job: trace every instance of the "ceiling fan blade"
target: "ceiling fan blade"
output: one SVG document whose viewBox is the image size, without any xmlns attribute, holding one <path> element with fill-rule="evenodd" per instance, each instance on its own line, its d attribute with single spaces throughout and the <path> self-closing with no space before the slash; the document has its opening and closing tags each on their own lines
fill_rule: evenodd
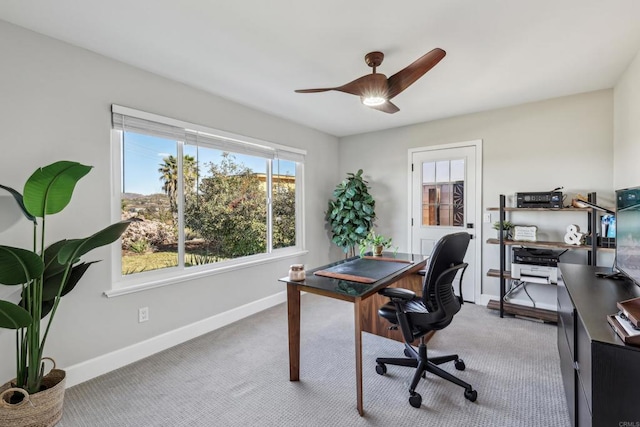
<svg viewBox="0 0 640 427">
<path fill-rule="evenodd" d="M 336 90 L 359 96 L 370 96 L 375 93 L 378 96 L 386 96 L 387 88 L 387 79 L 385 75 L 376 73 L 377 74 L 370 74 L 363 76 L 335 89 Z"/>
<path fill-rule="evenodd" d="M 336 90 L 336 88 L 319 88 L 315 89 L 305 89 L 295 90 L 296 93 L 315 93 L 327 91 Z"/>
<path fill-rule="evenodd" d="M 378 110 L 387 113 L 391 114 L 395 113 L 399 111 L 399 108 L 394 104 L 389 101 L 386 101 L 386 102 L 380 105 L 374 106 L 367 106 L 370 108 Z"/>
<path fill-rule="evenodd" d="M 439 48 L 435 48 L 418 59 L 411 64 L 390 77 L 388 80 L 388 99 L 391 99 L 403 91 L 437 64 L 446 55 L 445 51 Z"/>
<path fill-rule="evenodd" d="M 296 93 L 314 93 L 334 90 L 359 96 L 366 96 L 372 94 L 377 94 L 380 96 L 386 96 L 387 86 L 387 77 L 383 74 L 368 74 L 343 85 L 338 87 L 328 88 L 307 89 L 295 90 Z"/>
</svg>

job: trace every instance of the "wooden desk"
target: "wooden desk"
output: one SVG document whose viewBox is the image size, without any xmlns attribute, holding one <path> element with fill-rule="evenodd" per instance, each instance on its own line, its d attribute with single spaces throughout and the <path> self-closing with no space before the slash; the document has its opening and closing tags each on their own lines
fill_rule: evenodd
<svg viewBox="0 0 640 427">
<path fill-rule="evenodd" d="M 299 282 L 290 281 L 287 277 L 278 280 L 287 283 L 288 324 L 290 381 L 299 381 L 300 355 L 300 292 L 303 291 L 354 303 L 355 340 L 357 409 L 360 415 L 364 416 L 363 403 L 362 358 L 362 330 L 377 333 L 379 329 L 377 315 L 373 316 L 377 311 L 377 298 L 371 298 L 377 296 L 377 291 L 385 287 L 402 282 L 410 277 L 415 276 L 411 283 L 420 283 L 419 277 L 416 273 L 420 270 L 425 268 L 426 260 L 423 255 L 383 253 L 383 257 L 393 257 L 401 261 L 409 261 L 399 270 L 370 284 L 359 283 L 314 275 L 315 271 L 323 270 L 356 259 L 352 258 L 327 265 L 306 272 L 306 280 Z M 369 299 L 373 304 L 368 304 Z"/>
</svg>

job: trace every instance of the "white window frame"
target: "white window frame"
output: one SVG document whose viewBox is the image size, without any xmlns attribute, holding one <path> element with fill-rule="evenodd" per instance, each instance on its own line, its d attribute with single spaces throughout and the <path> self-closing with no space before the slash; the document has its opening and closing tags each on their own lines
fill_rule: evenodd
<svg viewBox="0 0 640 427">
<path fill-rule="evenodd" d="M 187 129 L 191 131 L 198 132 L 229 142 L 231 146 L 229 151 L 233 152 L 233 143 L 246 144 L 260 149 L 271 150 L 275 153 L 285 153 L 282 159 L 296 158 L 296 192 L 295 196 L 296 210 L 296 246 L 276 249 L 272 248 L 271 210 L 269 205 L 267 220 L 267 242 L 268 252 L 228 260 L 204 265 L 185 267 L 180 257 L 178 266 L 138 273 L 131 275 L 122 275 L 121 244 L 112 244 L 112 288 L 104 292 L 105 296 L 112 297 L 178 283 L 204 277 L 277 261 L 283 259 L 296 257 L 308 253 L 305 243 L 304 224 L 304 159 L 307 151 L 207 127 L 117 105 L 112 105 L 112 112 L 114 113 Z M 112 127 L 111 132 L 111 189 L 112 221 L 119 221 L 121 217 L 121 205 L 123 138 L 123 131 Z M 178 226 L 179 242 L 184 242 L 184 228 Z M 185 142 L 178 142 L 178 161 L 181 161 L 182 146 Z M 270 179 L 268 180 L 267 203 L 271 205 Z M 268 163 L 267 172 L 272 170 L 273 160 L 265 159 Z M 179 217 L 180 225 L 184 218 Z"/>
</svg>

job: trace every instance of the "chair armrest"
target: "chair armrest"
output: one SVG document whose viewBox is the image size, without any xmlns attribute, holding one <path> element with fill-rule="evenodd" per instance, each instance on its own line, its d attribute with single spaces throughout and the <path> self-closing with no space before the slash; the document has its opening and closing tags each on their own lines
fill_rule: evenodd
<svg viewBox="0 0 640 427">
<path fill-rule="evenodd" d="M 416 294 L 412 291 L 407 289 L 401 288 L 384 288 L 377 292 L 383 296 L 393 299 L 398 299 L 406 301 L 409 301 L 415 298 Z"/>
</svg>

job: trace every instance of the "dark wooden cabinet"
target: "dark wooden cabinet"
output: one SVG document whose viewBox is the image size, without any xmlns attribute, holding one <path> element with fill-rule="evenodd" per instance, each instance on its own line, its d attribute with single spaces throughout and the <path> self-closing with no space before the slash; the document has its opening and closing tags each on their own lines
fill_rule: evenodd
<svg viewBox="0 0 640 427">
<path fill-rule="evenodd" d="M 388 329 L 391 325 L 388 321 L 378 315 L 378 308 L 387 303 L 390 299 L 377 294 L 375 294 L 362 301 L 361 311 L 362 315 L 361 321 L 363 331 L 395 340 L 400 342 L 404 342 L 402 334 L 399 329 Z M 407 275 L 389 286 L 408 289 L 414 291 L 417 295 L 421 295 L 424 276 L 417 273 L 418 270 L 425 268 L 424 264 L 416 267 L 415 272 Z"/>
<path fill-rule="evenodd" d="M 625 345 L 608 324 L 606 316 L 617 312 L 616 302 L 640 296 L 640 287 L 626 281 L 596 278 L 595 271 L 607 269 L 583 265 L 560 264 L 561 276 L 558 283 L 558 332 L 557 341 L 564 387 L 572 424 L 579 427 L 591 426 L 595 427 L 606 426 L 640 425 L 640 398 L 638 394 L 640 387 L 640 347 Z"/>
</svg>

